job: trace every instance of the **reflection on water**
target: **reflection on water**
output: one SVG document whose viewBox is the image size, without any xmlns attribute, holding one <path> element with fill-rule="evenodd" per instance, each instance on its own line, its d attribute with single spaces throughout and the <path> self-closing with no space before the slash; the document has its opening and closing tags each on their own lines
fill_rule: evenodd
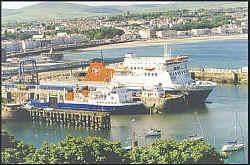
<svg viewBox="0 0 250 165">
<path fill-rule="evenodd" d="M 204 134 L 206 141 L 215 146 L 216 150 L 220 150 L 223 144 L 225 139 L 230 139 L 234 130 L 234 111 L 240 112 L 238 118 L 242 128 L 238 130 L 238 136 L 242 139 L 246 146 L 247 146 L 248 142 L 248 86 L 218 85 L 206 100 L 213 103 L 206 104 L 196 107 L 190 107 L 186 109 L 183 109 L 183 112 L 175 112 L 151 115 L 115 115 L 111 117 L 111 123 L 112 127 L 111 130 L 101 130 L 95 131 L 90 129 L 73 127 L 65 127 L 58 125 L 50 125 L 43 123 L 21 122 L 9 121 L 3 124 L 3 128 L 7 130 L 11 134 L 17 137 L 17 139 L 25 141 L 27 143 L 31 143 L 40 148 L 43 142 L 56 143 L 67 135 L 79 136 L 83 137 L 90 136 L 98 136 L 113 140 L 121 141 L 123 146 L 127 146 L 131 145 L 132 132 L 135 132 L 136 138 L 138 141 L 139 145 L 147 145 L 152 143 L 157 138 L 145 138 L 145 135 L 148 129 L 153 128 L 159 128 L 162 132 L 161 139 L 168 139 L 173 138 L 179 141 L 194 133 L 195 130 L 199 135 Z M 244 150 L 232 153 L 232 155 L 225 161 L 231 163 L 247 163 L 248 146 Z M 199 119 L 202 130 L 201 130 L 196 118 L 195 113 L 196 112 Z"/>
</svg>

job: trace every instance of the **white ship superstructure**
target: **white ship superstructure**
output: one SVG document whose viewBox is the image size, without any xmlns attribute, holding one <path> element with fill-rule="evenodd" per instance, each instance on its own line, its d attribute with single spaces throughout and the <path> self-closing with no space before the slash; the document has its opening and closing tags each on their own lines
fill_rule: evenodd
<svg viewBox="0 0 250 165">
<path fill-rule="evenodd" d="M 144 113 L 145 108 L 142 102 L 137 101 L 137 102 L 133 101 L 132 94 L 128 89 L 118 85 L 111 84 L 101 88 L 88 88 L 69 90 L 66 93 L 66 89 L 60 90 L 53 90 L 53 94 L 48 90 L 46 95 L 44 95 L 42 99 L 41 97 L 35 98 L 31 101 L 31 106 L 38 107 L 47 108 L 52 107 L 58 109 L 67 109 L 93 111 L 98 111 L 116 113 Z M 40 95 L 37 92 L 36 95 Z"/>
<path fill-rule="evenodd" d="M 194 92 L 199 92 L 195 95 L 203 94 L 198 98 L 202 97 L 203 101 L 212 90 L 215 86 L 215 83 L 207 81 L 196 81 L 192 79 L 188 69 L 188 56 L 171 57 L 167 51 L 165 45 L 165 52 L 164 56 L 160 57 L 137 57 L 133 54 L 129 54 L 125 55 L 124 62 L 116 66 L 116 71 L 111 81 L 117 83 L 121 83 L 131 88 L 140 88 L 146 86 L 153 86 L 161 84 L 161 85 L 165 91 L 171 91 L 173 92 L 175 91 L 184 92 L 182 91 L 189 92 L 190 95 Z"/>
</svg>

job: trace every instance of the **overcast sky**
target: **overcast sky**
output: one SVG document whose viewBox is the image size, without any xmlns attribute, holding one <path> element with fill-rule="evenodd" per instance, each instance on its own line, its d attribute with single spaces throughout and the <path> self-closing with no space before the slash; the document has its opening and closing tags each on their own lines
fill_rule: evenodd
<svg viewBox="0 0 250 165">
<path fill-rule="evenodd" d="M 135 4 L 165 4 L 170 3 L 172 2 L 155 1 L 149 1 L 145 2 L 141 1 L 137 2 L 139 1 L 124 1 L 120 2 L 108 1 L 92 1 L 94 2 L 87 1 L 85 2 L 81 1 L 77 2 L 65 1 L 63 2 L 70 3 L 76 3 L 85 5 L 94 6 L 112 5 L 121 5 L 123 6 Z M 21 1 L 12 1 L 6 2 L 8 1 L 2 1 L 2 8 L 9 9 L 18 9 L 27 6 L 33 5 L 39 3 L 43 2 L 41 1 L 29 2 Z"/>
</svg>

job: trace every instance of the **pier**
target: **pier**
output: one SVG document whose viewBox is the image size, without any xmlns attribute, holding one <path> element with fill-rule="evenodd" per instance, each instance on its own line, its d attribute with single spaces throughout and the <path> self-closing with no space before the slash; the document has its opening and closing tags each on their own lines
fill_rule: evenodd
<svg viewBox="0 0 250 165">
<path fill-rule="evenodd" d="M 220 83 L 224 83 L 243 84 L 247 84 L 248 82 L 248 68 L 246 67 L 244 67 L 240 69 L 224 69 L 206 68 L 193 68 L 190 70 L 191 76 L 194 79 L 203 80 L 212 81 Z"/>
<path fill-rule="evenodd" d="M 53 110 L 42 110 L 36 109 L 34 110 L 27 110 L 32 121 L 39 121 L 46 122 L 52 124 L 54 123 L 64 125 L 64 126 L 68 125 L 76 127 L 85 127 L 95 129 L 111 129 L 110 114 L 105 112 L 89 112 L 85 111 L 65 110 L 61 110 L 57 109 Z"/>
</svg>

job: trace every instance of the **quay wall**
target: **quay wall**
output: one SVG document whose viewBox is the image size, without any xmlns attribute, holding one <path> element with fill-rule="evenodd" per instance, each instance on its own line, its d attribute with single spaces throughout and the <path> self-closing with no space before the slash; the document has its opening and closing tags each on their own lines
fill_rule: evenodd
<svg viewBox="0 0 250 165">
<path fill-rule="evenodd" d="M 244 84 L 248 84 L 248 70 L 245 66 L 245 68 L 237 69 L 224 69 L 206 68 L 194 68 L 190 70 L 191 76 L 193 78 L 198 80 L 202 80 L 211 81 L 219 83 L 225 83 Z"/>
</svg>

